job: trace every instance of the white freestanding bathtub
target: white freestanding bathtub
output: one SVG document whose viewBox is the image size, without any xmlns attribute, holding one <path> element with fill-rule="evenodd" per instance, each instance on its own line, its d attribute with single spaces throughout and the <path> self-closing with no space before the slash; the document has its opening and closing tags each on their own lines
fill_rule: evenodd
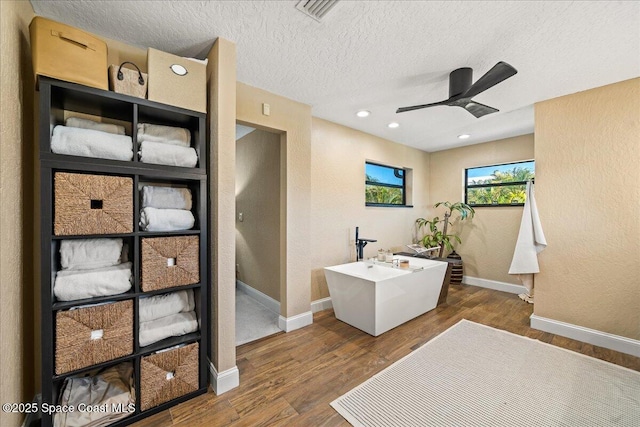
<svg viewBox="0 0 640 427">
<path fill-rule="evenodd" d="M 399 260 L 409 260 L 410 269 L 403 269 L 383 263 L 373 263 L 365 261 L 355 262 L 325 268 L 325 273 L 336 318 L 357 328 L 373 336 L 377 336 L 395 327 L 435 308 L 441 291 L 447 267 L 447 262 L 399 256 Z"/>
</svg>

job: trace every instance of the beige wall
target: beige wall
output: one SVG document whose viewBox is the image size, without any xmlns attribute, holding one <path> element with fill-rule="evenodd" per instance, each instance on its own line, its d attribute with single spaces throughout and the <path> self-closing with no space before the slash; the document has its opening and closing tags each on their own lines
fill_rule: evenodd
<svg viewBox="0 0 640 427">
<path fill-rule="evenodd" d="M 313 117 L 312 131 L 311 198 L 311 240 L 307 242 L 310 247 L 312 284 L 311 299 L 316 300 L 329 296 L 323 269 L 325 267 L 355 260 L 355 227 L 359 225 L 361 237 L 378 239 L 364 248 L 365 257 L 375 256 L 379 248 L 398 250 L 407 249 L 403 246 L 412 242 L 415 218 L 424 215 L 429 204 L 429 153 L 399 144 L 330 122 Z M 413 208 L 365 207 L 365 163 L 367 159 L 385 164 L 413 169 Z"/>
<path fill-rule="evenodd" d="M 311 156 L 311 107 L 245 84 L 237 82 L 237 120 L 243 124 L 281 133 L 281 190 L 283 194 L 281 198 L 281 259 L 286 260 L 280 272 L 281 282 L 280 292 L 281 314 L 285 317 L 291 317 L 310 311 L 310 256 L 316 249 L 310 239 L 310 197 L 311 193 L 310 178 Z M 270 116 L 262 115 L 262 103 L 270 104 Z"/>
<path fill-rule="evenodd" d="M 34 143 L 34 84 L 32 74 L 28 26 L 34 14 L 29 1 L 1 1 L 0 6 L 0 50 L 2 54 L 0 61 L 0 340 L 2 347 L 0 354 L 0 365 L 3 371 L 0 377 L 0 399 L 2 403 L 32 401 L 36 388 L 35 335 L 34 322 L 36 324 L 33 265 L 33 221 L 34 165 L 33 161 Z M 18 426 L 22 422 L 23 414 L 6 414 L 3 410 L 0 414 L 0 426 Z"/>
<path fill-rule="evenodd" d="M 125 61 L 129 61 L 135 63 L 140 68 L 142 72 L 147 72 L 147 50 L 125 44 L 116 40 L 101 37 L 108 44 L 108 56 L 107 60 L 108 65 L 118 65 Z M 126 65 L 127 68 L 133 68 L 129 65 Z"/>
<path fill-rule="evenodd" d="M 211 360 L 219 374 L 236 366 L 235 337 L 235 208 L 235 149 L 236 63 L 236 49 L 234 43 L 219 38 L 214 44 L 208 56 L 209 61 L 207 69 L 208 81 L 208 123 L 210 175 L 210 242 L 211 306 Z"/>
<path fill-rule="evenodd" d="M 521 284 L 515 276 L 508 274 L 519 229 L 523 207 L 478 207 L 474 219 L 454 222 L 454 232 L 459 233 L 463 243 L 454 247 L 464 260 L 465 275 L 478 278 L 516 284 Z M 429 186 L 431 206 L 440 201 L 464 201 L 464 172 L 465 168 L 534 159 L 534 138 L 531 134 L 431 153 Z M 445 208 L 432 209 L 429 214 L 429 219 L 436 215 L 442 218 Z"/>
<path fill-rule="evenodd" d="M 634 339 L 640 338 L 640 201 L 640 78 L 622 82 L 542 102 L 535 105 L 536 165 L 536 198 L 548 246 L 539 256 L 541 272 L 536 276 L 534 313 L 540 316 Z"/>
<path fill-rule="evenodd" d="M 256 130 L 236 141 L 236 259 L 238 279 L 279 302 L 280 300 L 280 135 L 262 130 Z M 242 212 L 243 222 L 238 218 Z"/>
</svg>

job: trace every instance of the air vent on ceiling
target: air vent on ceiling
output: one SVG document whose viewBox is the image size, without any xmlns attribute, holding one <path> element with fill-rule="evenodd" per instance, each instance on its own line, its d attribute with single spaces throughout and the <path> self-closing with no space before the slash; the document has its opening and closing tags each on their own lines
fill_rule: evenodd
<svg viewBox="0 0 640 427">
<path fill-rule="evenodd" d="M 319 22 L 320 22 L 325 15 L 334 7 L 339 0 L 302 0 L 297 3 L 296 8 L 307 15 Z"/>
</svg>

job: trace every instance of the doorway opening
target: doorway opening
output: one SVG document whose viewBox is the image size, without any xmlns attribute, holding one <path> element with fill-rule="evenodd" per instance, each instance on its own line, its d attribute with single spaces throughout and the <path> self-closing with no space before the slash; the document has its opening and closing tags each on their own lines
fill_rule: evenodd
<svg viewBox="0 0 640 427">
<path fill-rule="evenodd" d="M 236 128 L 236 258 L 236 345 L 242 345 L 279 332 L 282 274 L 281 228 L 283 184 L 282 178 L 281 134 L 248 125 L 237 123 Z"/>
</svg>

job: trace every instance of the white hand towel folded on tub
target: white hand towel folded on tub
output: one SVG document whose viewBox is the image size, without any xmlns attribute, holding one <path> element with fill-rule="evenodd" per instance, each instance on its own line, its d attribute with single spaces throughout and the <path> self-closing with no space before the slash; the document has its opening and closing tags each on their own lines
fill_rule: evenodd
<svg viewBox="0 0 640 427">
<path fill-rule="evenodd" d="M 185 147 L 190 147 L 191 135 L 190 130 L 182 128 L 151 124 L 139 123 L 137 127 L 138 130 L 137 137 L 138 142 L 146 142 L 144 141 L 158 142 Z"/>
<path fill-rule="evenodd" d="M 139 322 L 148 322 L 179 313 L 193 311 L 195 308 L 194 293 L 192 289 L 188 289 L 171 293 L 144 298 L 139 298 Z"/>
<path fill-rule="evenodd" d="M 171 315 L 155 320 L 140 323 L 139 332 L 139 342 L 140 346 L 145 346 L 169 337 L 177 336 L 181 336 L 198 330 L 198 322 L 195 311 L 190 311 Z"/>
<path fill-rule="evenodd" d="M 140 162 L 147 163 L 186 167 L 195 167 L 199 158 L 194 148 L 188 147 L 184 147 L 157 142 L 147 141 L 143 141 L 140 146 Z"/>
<path fill-rule="evenodd" d="M 133 146 L 131 137 L 124 135 L 117 135 L 90 129 L 85 129 L 63 126 L 59 125 L 54 127 L 51 142 L 51 150 L 55 153 L 60 154 L 128 161 L 132 160 L 133 156 Z"/>
<path fill-rule="evenodd" d="M 192 197 L 190 189 L 184 188 L 160 187 L 157 186 L 144 186 L 142 189 L 142 207 L 150 207 L 162 209 L 178 209 L 191 210 L 192 204 Z"/>
<path fill-rule="evenodd" d="M 91 270 L 62 270 L 57 273 L 54 284 L 54 294 L 60 301 L 70 301 L 101 296 L 116 295 L 126 292 L 131 288 L 132 278 L 132 263 L 129 262 L 117 265 Z"/>
<path fill-rule="evenodd" d="M 191 211 L 178 209 L 158 209 L 150 207 L 146 207 L 141 210 L 140 219 L 140 227 L 145 231 L 174 231 L 191 229 L 195 223 L 195 219 Z"/>
<path fill-rule="evenodd" d="M 62 240 L 60 246 L 60 253 L 61 265 L 63 269 L 86 270 L 112 266 L 120 263 L 123 250 L 123 240 L 120 238 L 99 238 L 97 239 L 84 239 Z"/>
<path fill-rule="evenodd" d="M 114 134 L 121 135 L 125 135 L 125 130 L 124 126 L 116 125 L 115 124 L 103 123 L 92 120 L 85 119 L 76 117 L 69 117 L 65 122 L 65 126 L 70 127 L 88 129 Z"/>
</svg>

